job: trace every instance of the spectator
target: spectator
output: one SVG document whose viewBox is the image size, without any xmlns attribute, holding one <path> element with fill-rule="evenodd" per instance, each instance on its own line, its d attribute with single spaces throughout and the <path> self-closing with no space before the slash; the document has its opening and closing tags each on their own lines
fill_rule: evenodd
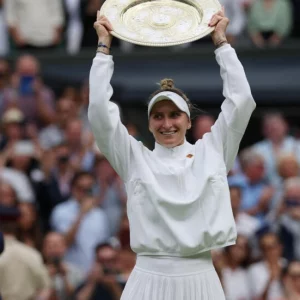
<svg viewBox="0 0 300 300">
<path fill-rule="evenodd" d="M 96 159 L 95 166 L 95 173 L 97 184 L 96 184 L 98 199 L 98 205 L 104 210 L 108 217 L 111 235 L 114 236 L 119 230 L 123 209 L 126 203 L 126 197 L 125 188 L 118 177 L 115 171 L 111 166 L 107 159 L 103 155 L 98 155 Z"/>
<path fill-rule="evenodd" d="M 19 203 L 18 207 L 20 211 L 19 228 L 17 236 L 20 241 L 27 245 L 40 251 L 42 247 L 42 236 L 41 227 L 38 219 L 37 212 L 35 206 L 31 203 Z"/>
<path fill-rule="evenodd" d="M 104 1 L 105 0 L 87 0 L 82 8 L 82 14 L 83 20 L 82 18 L 83 26 L 83 30 L 82 47 L 95 47 L 95 32 L 93 26 L 97 12 L 101 7 Z"/>
<path fill-rule="evenodd" d="M 3 150 L 7 152 L 11 151 L 11 148 L 14 143 L 24 138 L 24 132 L 23 127 L 24 123 L 24 116 L 22 112 L 18 109 L 16 108 L 9 108 L 3 115 L 2 119 L 3 131 L 3 135 L 0 144 L 0 150 Z"/>
<path fill-rule="evenodd" d="M 83 34 L 83 26 L 82 17 L 84 6 L 86 5 L 86 1 L 74 0 L 63 0 L 66 14 L 67 18 L 66 27 L 66 48 L 67 52 L 71 55 L 75 55 L 80 51 L 82 38 Z M 98 8 L 100 10 L 100 4 Z"/>
<path fill-rule="evenodd" d="M 289 260 L 293 260 L 295 259 L 300 260 L 300 232 L 299 228 L 300 222 L 300 177 L 295 177 L 287 179 L 284 183 L 284 192 L 283 199 L 280 210 L 281 214 L 279 218 L 279 232 L 281 237 L 283 241 L 284 249 L 284 256 Z"/>
<path fill-rule="evenodd" d="M 282 246 L 277 235 L 273 233 L 269 232 L 264 234 L 260 237 L 260 249 L 262 252 L 262 261 L 255 263 L 249 267 L 249 284 L 250 290 L 254 299 L 264 299 L 268 300 L 279 299 L 284 296 L 282 286 L 281 279 L 281 275 L 283 268 L 285 268 L 287 263 L 282 257 Z"/>
<path fill-rule="evenodd" d="M 40 65 L 37 59 L 34 56 L 26 54 L 21 56 L 17 59 L 15 73 L 13 74 L 12 83 L 14 90 L 6 94 L 3 100 L 3 109 L 5 110 L 12 106 L 19 108 L 27 121 L 35 122 L 37 125 L 44 126 L 54 121 L 54 96 L 52 91 L 42 83 L 40 76 Z M 31 0 L 30 3 L 34 3 Z"/>
<path fill-rule="evenodd" d="M 284 285 L 286 300 L 295 300 L 300 299 L 300 262 L 298 261 L 292 261 L 287 268 L 287 271 L 284 277 Z"/>
<path fill-rule="evenodd" d="M 71 99 L 67 98 L 60 98 L 56 103 L 55 122 L 46 127 L 41 130 L 39 135 L 39 139 L 41 146 L 45 149 L 49 149 L 58 145 L 64 142 L 64 130 L 66 129 L 68 122 L 76 117 L 76 108 L 75 104 Z"/>
<path fill-rule="evenodd" d="M 241 152 L 240 158 L 241 166 L 243 173 L 244 174 L 236 175 L 230 180 L 236 180 L 240 185 L 242 187 L 241 210 L 246 213 L 257 218 L 260 222 L 261 227 L 266 225 L 266 218 L 274 192 L 274 188 L 264 181 L 264 161 L 262 157 L 251 149 L 246 149 Z"/>
<path fill-rule="evenodd" d="M 221 4 L 224 6 L 226 13 L 227 16 L 230 20 L 230 22 L 227 29 L 227 39 L 229 43 L 233 44 L 237 42 L 237 40 L 243 32 L 246 22 L 246 17 L 245 12 L 240 2 L 240 0 L 220 0 Z"/>
<path fill-rule="evenodd" d="M 43 231 L 47 231 L 50 229 L 50 225 L 49 221 L 52 211 L 56 205 L 65 201 L 70 197 L 70 192 L 71 188 L 70 186 L 74 173 L 72 167 L 69 163 L 69 149 L 67 145 L 61 144 L 55 148 L 44 151 L 40 162 L 41 172 L 41 177 L 34 181 L 37 197 L 36 197 L 38 204 L 40 217 L 41 217 L 43 227 Z"/>
<path fill-rule="evenodd" d="M 83 129 L 83 125 L 81 119 L 74 119 L 69 121 L 66 127 L 65 132 L 65 141 L 68 146 L 70 150 L 70 162 L 72 166 L 75 171 L 82 169 L 86 171 L 91 171 L 93 166 L 94 160 L 94 153 L 91 149 L 94 144 L 94 140 L 90 132 L 87 134 Z"/>
<path fill-rule="evenodd" d="M 299 165 L 297 160 L 294 154 L 283 154 L 278 160 L 278 165 L 277 169 L 278 171 L 279 179 L 278 183 L 276 187 L 276 191 L 271 205 L 272 207 L 273 221 L 274 219 L 274 222 L 278 215 L 284 192 L 284 182 L 289 178 L 291 178 L 299 176 Z"/>
<path fill-rule="evenodd" d="M 3 114 L 4 106 L 3 100 L 4 96 L 7 91 L 5 91 L 9 88 L 10 82 L 10 67 L 8 61 L 4 59 L 0 58 L 0 118 Z"/>
<path fill-rule="evenodd" d="M 36 163 L 39 159 L 39 155 L 40 157 L 39 151 L 31 141 L 27 140 L 20 140 L 16 142 L 15 142 L 10 150 L 10 154 L 7 160 L 7 165 L 16 170 L 23 173 L 24 174 L 30 179 L 31 179 L 31 174 L 35 167 L 35 161 Z"/>
<path fill-rule="evenodd" d="M 300 144 L 295 138 L 288 135 L 289 128 L 287 123 L 282 114 L 278 113 L 269 113 L 264 116 L 263 121 L 263 134 L 265 138 L 263 141 L 259 142 L 253 146 L 254 150 L 258 153 L 263 156 L 265 163 L 266 174 L 266 178 L 272 183 L 277 184 L 279 180 L 277 169 L 278 158 L 285 154 L 294 154 L 296 157 L 298 162 L 300 162 Z"/>
<path fill-rule="evenodd" d="M 68 201 L 60 204 L 55 207 L 51 216 L 51 222 L 53 230 L 64 234 L 67 244 L 68 249 L 66 253 L 66 261 L 72 263 L 80 268 L 84 271 L 88 271 L 93 263 L 94 255 L 94 250 L 97 244 L 104 242 L 109 238 L 109 227 L 107 217 L 103 210 L 96 206 L 96 200 L 91 194 L 94 183 L 94 178 L 90 173 L 84 172 L 77 172 L 74 177 L 71 186 L 72 190 L 71 197 Z"/>
<path fill-rule="evenodd" d="M 52 285 L 55 292 L 56 300 L 62 300 L 71 299 L 75 290 L 83 280 L 83 275 L 81 271 L 75 266 L 65 261 L 64 258 L 67 249 L 65 241 L 64 236 L 58 233 L 54 232 L 49 232 L 45 237 L 43 243 L 43 256 L 47 267 L 52 281 Z"/>
<path fill-rule="evenodd" d="M 283 40 L 290 34 L 292 27 L 292 8 L 290 2 L 286 0 L 256 0 L 251 7 L 249 13 L 248 29 L 249 31 L 250 37 L 255 46 L 262 48 L 268 46 L 276 47 L 282 44 Z"/>
<path fill-rule="evenodd" d="M 37 48 L 40 49 L 50 49 L 55 47 L 61 43 L 62 37 L 62 32 L 64 20 L 63 15 L 62 0 L 54 0 L 22 1 L 21 3 L 17 0 L 4 1 L 6 17 L 11 37 L 16 47 L 20 49 L 28 50 Z"/>
<path fill-rule="evenodd" d="M 50 284 L 50 280 L 40 254 L 34 249 L 16 240 L 17 222 L 19 211 L 15 208 L 9 208 L 2 206 L 0 208 L 0 231 L 4 232 L 5 249 L 3 253 L 0 257 L 0 288 L 1 294 L 5 300 L 25 300 L 36 299 L 47 300 L 51 294 Z"/>
<path fill-rule="evenodd" d="M 34 192 L 30 183 L 26 175 L 19 171 L 9 167 L 5 167 L 7 159 L 5 154 L 1 154 L 3 155 L 0 155 L 0 178 L 12 186 L 15 191 L 20 202 L 29 202 L 31 203 L 35 201 L 35 197 Z"/>
<path fill-rule="evenodd" d="M 18 201 L 16 193 L 13 187 L 9 184 L 2 180 L 0 180 L 0 205 L 8 207 L 16 207 L 18 203 Z"/>
<path fill-rule="evenodd" d="M 117 281 L 117 276 L 118 270 L 116 269 L 117 265 L 117 260 L 118 250 L 115 246 L 108 242 L 108 243 L 101 244 L 96 247 L 96 259 L 87 280 L 79 290 L 77 294 L 77 300 L 119 300 L 122 292 L 122 288 Z"/>
<path fill-rule="evenodd" d="M 230 184 L 229 182 L 231 204 L 233 213 L 233 214 L 236 224 L 238 234 L 246 237 L 249 238 L 249 239 L 253 237 L 260 227 L 260 223 L 257 219 L 250 215 L 242 211 L 240 211 L 241 205 L 241 196 L 242 190 L 241 186 L 232 182 Z"/>
<path fill-rule="evenodd" d="M 252 300 L 246 271 L 245 266 L 248 258 L 249 252 L 248 242 L 247 238 L 242 236 L 238 236 L 237 240 L 235 245 L 224 248 L 225 254 L 225 265 L 221 271 L 221 279 L 227 299 L 234 300 L 241 300 L 239 299 L 248 300 Z"/>
</svg>

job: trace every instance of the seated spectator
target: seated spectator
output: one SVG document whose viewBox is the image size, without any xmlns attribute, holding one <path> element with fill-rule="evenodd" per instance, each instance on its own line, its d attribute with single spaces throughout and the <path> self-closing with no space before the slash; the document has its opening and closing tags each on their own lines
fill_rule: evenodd
<svg viewBox="0 0 300 300">
<path fill-rule="evenodd" d="M 268 46 L 276 47 L 282 44 L 283 40 L 290 34 L 292 27 L 292 8 L 290 2 L 285 0 L 256 0 L 252 5 L 249 12 L 248 27 L 249 34 L 251 39 L 255 46 L 262 48 Z"/>
<path fill-rule="evenodd" d="M 299 228 L 300 222 L 300 177 L 295 177 L 287 179 L 284 183 L 284 193 L 283 198 L 280 209 L 280 215 L 278 219 L 279 229 L 279 233 L 283 242 L 284 248 L 284 256 L 289 260 L 293 260 L 295 259 L 300 260 L 300 232 Z"/>
<path fill-rule="evenodd" d="M 54 147 L 64 142 L 64 130 L 66 129 L 68 122 L 76 117 L 76 108 L 75 104 L 71 99 L 67 98 L 61 98 L 56 102 L 55 119 L 54 123 L 44 128 L 40 132 L 39 137 L 39 141 L 43 149 L 49 149 Z"/>
<path fill-rule="evenodd" d="M 97 198 L 97 202 L 99 206 L 103 209 L 108 217 L 111 235 L 113 236 L 118 233 L 120 226 L 121 219 L 124 207 L 126 203 L 126 194 L 124 186 L 115 171 L 111 166 L 107 159 L 103 155 L 98 155 L 96 159 L 95 166 L 96 188 L 98 197 Z"/>
<path fill-rule="evenodd" d="M 64 20 L 63 15 L 62 0 L 56 0 L 22 1 L 21 3 L 17 0 L 4 1 L 5 7 L 4 5 L 6 18 L 10 34 L 15 46 L 20 49 L 29 50 L 37 48 L 40 49 L 50 49 L 55 47 L 61 43 L 62 37 L 62 32 Z"/>
<path fill-rule="evenodd" d="M 106 242 L 108 243 L 101 244 L 96 247 L 96 259 L 92 268 L 88 276 L 87 280 L 78 290 L 76 299 L 79 300 L 118 300 L 120 299 L 123 287 L 118 283 L 117 278 L 118 271 L 117 268 L 117 262 L 118 248 L 110 242 Z"/>
<path fill-rule="evenodd" d="M 236 43 L 243 31 L 246 23 L 246 17 L 244 9 L 241 4 L 239 0 L 220 0 L 220 2 L 224 7 L 226 14 L 230 21 L 226 31 L 227 37 L 228 42 L 232 44 Z"/>
<path fill-rule="evenodd" d="M 273 184 L 277 184 L 279 180 L 278 172 L 277 168 L 278 160 L 282 155 L 287 154 L 292 154 L 296 156 L 298 162 L 300 162 L 300 145 L 298 141 L 293 137 L 288 135 L 289 128 L 286 121 L 281 113 L 269 113 L 264 116 L 263 121 L 263 134 L 265 138 L 264 140 L 255 144 L 253 148 L 256 152 L 263 156 L 265 162 L 266 174 L 266 178 Z"/>
<path fill-rule="evenodd" d="M 16 192 L 18 198 L 20 202 L 27 202 L 32 203 L 35 201 L 35 197 L 34 192 L 30 183 L 26 175 L 19 171 L 9 167 L 5 167 L 7 158 L 3 155 L 1 156 L 0 154 L 0 179 L 11 185 Z"/>
<path fill-rule="evenodd" d="M 1 54 L 0 57 L 0 117 L 2 116 L 4 108 L 3 97 L 4 99 L 4 94 L 6 93 L 10 86 L 10 66 L 7 60 L 1 58 Z"/>
<path fill-rule="evenodd" d="M 42 235 L 40 223 L 38 219 L 37 211 L 35 207 L 32 203 L 20 203 L 18 206 L 20 212 L 19 223 L 19 229 L 17 235 L 18 240 L 19 240 L 25 244 L 40 251 L 42 244 Z"/>
<path fill-rule="evenodd" d="M 282 258 L 282 246 L 278 237 L 276 234 L 270 232 L 262 235 L 259 242 L 261 253 L 262 251 L 262 261 L 252 264 L 249 268 L 249 286 L 251 293 L 252 299 L 265 299 L 270 300 L 283 298 L 284 294 L 281 281 L 281 275 L 283 270 L 287 264 L 286 260 Z"/>
<path fill-rule="evenodd" d="M 278 160 L 278 170 L 279 180 L 277 186 L 276 184 L 276 189 L 271 206 L 273 217 L 271 219 L 275 221 L 278 216 L 283 197 L 284 191 L 284 182 L 289 178 L 291 178 L 299 176 L 299 164 L 294 154 L 283 154 Z"/>
<path fill-rule="evenodd" d="M 245 267 L 246 266 L 249 253 L 248 240 L 243 236 L 238 236 L 237 240 L 235 245 L 224 248 L 225 254 L 224 265 L 222 269 L 219 273 L 221 274 L 221 280 L 223 285 L 226 298 L 232 300 L 241 300 L 239 299 L 248 300 L 252 300 L 251 295 L 247 274 Z"/>
<path fill-rule="evenodd" d="M 1 294 L 4 300 L 31 299 L 35 299 L 48 300 L 51 294 L 50 279 L 48 275 L 46 267 L 43 263 L 41 255 L 34 249 L 16 240 L 17 222 L 20 212 L 15 208 L 9 208 L 2 206 L 0 208 L 0 231 L 4 233 L 5 247 L 4 251 L 0 257 L 0 288 Z"/>
<path fill-rule="evenodd" d="M 22 55 L 17 59 L 15 73 L 13 74 L 12 83 L 13 90 L 9 90 L 5 95 L 3 102 L 3 107 L 4 111 L 12 106 L 19 108 L 27 121 L 35 122 L 37 124 L 41 127 L 53 122 L 55 114 L 54 113 L 54 96 L 52 91 L 48 87 L 44 85 L 40 77 L 40 65 L 38 61 L 34 56 L 26 54 L 27 55 Z"/>
<path fill-rule="evenodd" d="M 24 138 L 24 131 L 23 127 L 24 123 L 24 116 L 22 112 L 18 109 L 16 108 L 10 108 L 3 114 L 1 122 L 2 128 L 3 129 L 2 136 L 0 143 L 0 150 L 2 150 L 6 152 L 6 153 L 10 151 L 13 144 L 18 141 Z"/>
<path fill-rule="evenodd" d="M 36 192 L 36 198 L 40 216 L 42 221 L 43 231 L 50 231 L 50 225 L 49 221 L 52 211 L 56 205 L 65 201 L 70 197 L 71 186 L 71 181 L 74 175 L 73 167 L 69 163 L 69 150 L 68 145 L 62 144 L 54 148 L 43 151 L 42 157 L 40 163 L 41 176 L 39 178 L 35 178 L 34 184 Z"/>
<path fill-rule="evenodd" d="M 77 172 L 72 180 L 71 189 L 71 198 L 67 201 L 56 206 L 53 211 L 51 217 L 51 224 L 53 230 L 64 234 L 67 244 L 68 249 L 66 253 L 66 261 L 70 262 L 86 272 L 90 269 L 94 259 L 94 250 L 97 244 L 102 243 L 110 237 L 108 220 L 106 215 L 103 210 L 96 206 L 96 200 L 92 194 L 92 188 L 95 182 L 93 177 L 90 173 L 84 172 Z"/>
<path fill-rule="evenodd" d="M 260 227 L 260 222 L 254 217 L 242 211 L 240 211 L 241 205 L 241 186 L 232 182 L 229 183 L 230 195 L 231 203 L 233 214 L 235 221 L 237 229 L 237 233 L 240 235 L 247 237 L 249 239 L 253 237 Z"/>
<path fill-rule="evenodd" d="M 89 132 L 84 132 L 82 120 L 78 119 L 73 119 L 68 122 L 64 132 L 65 138 L 65 142 L 68 146 L 70 151 L 70 162 L 74 170 L 74 171 L 83 170 L 87 171 L 91 171 L 93 166 L 95 156 L 92 148 L 94 144 L 94 140 L 92 134 Z"/>
<path fill-rule="evenodd" d="M 66 28 L 66 48 L 67 52 L 71 55 L 75 55 L 80 51 L 82 38 L 83 34 L 83 24 L 82 19 L 83 11 L 87 1 L 73 0 L 63 0 L 65 9 L 65 13 L 67 17 Z M 98 8 L 100 10 L 100 2 Z"/>
<path fill-rule="evenodd" d="M 284 282 L 284 288 L 285 292 L 286 300 L 295 300 L 300 299 L 300 262 L 298 261 L 291 261 L 287 268 L 287 271 L 285 275 L 283 280 Z"/>
<path fill-rule="evenodd" d="M 81 271 L 75 266 L 65 261 L 64 257 L 67 249 L 65 241 L 64 236 L 59 233 L 53 232 L 49 232 L 45 237 L 43 243 L 42 253 L 51 278 L 56 300 L 62 300 L 71 299 L 75 290 L 83 281 L 83 275 Z"/>
<path fill-rule="evenodd" d="M 18 201 L 16 193 L 13 187 L 9 184 L 2 180 L 0 180 L 0 205 L 2 205 L 8 207 L 16 207 L 18 203 Z"/>
<path fill-rule="evenodd" d="M 21 172 L 25 175 L 32 181 L 33 172 L 37 168 L 36 165 L 40 155 L 39 149 L 29 140 L 20 140 L 16 142 L 15 142 L 11 148 L 7 160 L 7 165 L 15 170 Z"/>
<path fill-rule="evenodd" d="M 241 168 L 243 173 L 241 174 L 235 175 L 229 180 L 235 180 L 235 182 L 238 182 L 241 187 L 242 196 L 241 201 L 241 206 L 240 210 L 254 217 L 259 221 L 261 226 L 265 226 L 267 221 L 266 217 L 269 212 L 270 204 L 274 193 L 274 189 L 264 180 L 265 171 L 264 166 L 264 161 L 262 157 L 251 149 L 246 149 L 241 152 L 240 157 Z"/>
</svg>

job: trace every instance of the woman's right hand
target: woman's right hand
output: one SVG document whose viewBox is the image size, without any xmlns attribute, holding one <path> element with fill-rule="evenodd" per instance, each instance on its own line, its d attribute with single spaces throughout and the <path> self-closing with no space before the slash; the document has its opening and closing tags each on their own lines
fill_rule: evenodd
<svg viewBox="0 0 300 300">
<path fill-rule="evenodd" d="M 94 27 L 97 33 L 98 37 L 98 43 L 100 43 L 100 42 L 106 45 L 106 46 L 110 48 L 112 40 L 112 36 L 110 32 L 113 31 L 112 25 L 106 17 L 102 15 L 101 17 L 100 12 L 99 10 L 97 13 L 97 19 L 95 23 L 94 22 Z"/>
</svg>

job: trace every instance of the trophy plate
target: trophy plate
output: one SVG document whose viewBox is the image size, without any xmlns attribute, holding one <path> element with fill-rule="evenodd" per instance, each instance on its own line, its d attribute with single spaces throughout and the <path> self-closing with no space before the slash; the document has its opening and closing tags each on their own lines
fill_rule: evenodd
<svg viewBox="0 0 300 300">
<path fill-rule="evenodd" d="M 111 23 L 113 28 L 112 35 L 118 38 L 138 45 L 159 47 L 179 45 L 197 40 L 211 33 L 215 29 L 208 26 L 211 16 L 221 10 L 221 6 L 218 0 L 152 0 L 148 1 L 144 0 L 106 0 L 100 10 L 100 14 L 106 16 Z"/>
</svg>

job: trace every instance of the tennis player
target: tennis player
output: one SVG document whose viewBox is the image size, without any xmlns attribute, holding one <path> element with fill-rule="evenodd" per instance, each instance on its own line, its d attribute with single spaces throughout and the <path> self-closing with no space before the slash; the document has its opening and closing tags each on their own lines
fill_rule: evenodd
<svg viewBox="0 0 300 300">
<path fill-rule="evenodd" d="M 149 128 L 156 141 L 154 150 L 150 151 L 140 142 L 131 137 L 121 122 L 118 106 L 110 101 L 113 91 L 110 83 L 113 72 L 113 58 L 109 53 L 112 37 L 110 33 L 112 27 L 108 19 L 98 13 L 97 20 L 94 25 L 98 35 L 99 46 L 90 73 L 90 99 L 88 116 L 99 148 L 124 181 L 128 196 L 127 208 L 130 225 L 131 247 L 137 254 L 136 265 L 127 283 L 122 296 L 121 300 L 224 300 L 225 296 L 212 262 L 210 250 L 234 244 L 237 236 L 230 200 L 227 178 L 227 174 L 232 167 L 242 138 L 251 115 L 256 105 L 254 101 L 242 66 L 233 48 L 227 43 L 225 33 L 229 21 L 221 11 L 212 17 L 209 25 L 215 27 L 211 37 L 216 47 L 215 53 L 223 81 L 223 92 L 225 99 L 221 107 L 222 111 L 211 130 L 193 145 L 187 142 L 185 137 L 187 130 L 191 128 L 190 102 L 184 93 L 175 88 L 172 80 L 162 80 L 161 88 L 152 95 L 148 106 Z"/>
</svg>

